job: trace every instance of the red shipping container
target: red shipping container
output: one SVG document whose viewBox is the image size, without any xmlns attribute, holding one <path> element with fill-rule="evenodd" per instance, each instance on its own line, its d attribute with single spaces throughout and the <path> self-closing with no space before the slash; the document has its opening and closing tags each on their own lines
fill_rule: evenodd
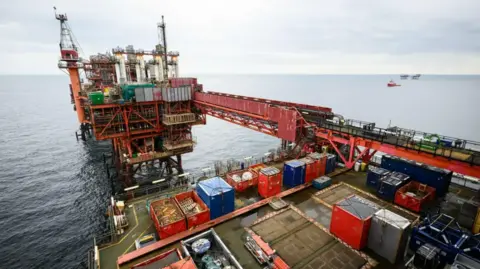
<svg viewBox="0 0 480 269">
<path fill-rule="evenodd" d="M 420 183 L 415 181 L 412 181 L 398 189 L 395 195 L 394 203 L 403 207 L 411 210 L 415 212 L 420 212 L 424 204 L 434 199 L 435 195 L 435 189 L 425 184 Z"/>
<path fill-rule="evenodd" d="M 150 204 L 150 215 L 155 225 L 158 234 L 161 240 L 163 239 L 176 234 L 183 231 L 187 230 L 186 221 L 185 216 L 179 207 L 174 198 L 165 198 L 167 199 L 156 200 Z"/>
<path fill-rule="evenodd" d="M 259 173 L 258 184 L 258 192 L 261 197 L 266 198 L 276 195 L 282 191 L 282 175 L 279 169 L 272 167 L 266 167 L 261 169 Z"/>
<path fill-rule="evenodd" d="M 175 262 L 182 261 L 182 255 L 179 249 L 175 248 L 167 251 L 147 260 L 137 264 L 133 265 L 132 269 L 143 268 L 145 268 L 154 263 L 162 261 L 163 262 L 170 260 L 174 260 Z M 167 267 L 162 267 L 165 268 L 169 268 Z"/>
<path fill-rule="evenodd" d="M 256 185 L 253 183 L 258 182 L 258 173 L 245 169 L 247 170 L 242 170 L 231 172 L 226 175 L 227 180 L 226 180 L 229 185 L 233 187 L 236 191 L 241 192 L 250 187 Z M 245 172 L 250 172 L 252 176 L 252 178 L 248 180 L 244 180 L 242 177 Z"/>
<path fill-rule="evenodd" d="M 363 249 L 367 244 L 369 228 L 370 228 L 372 216 L 379 210 L 379 206 L 370 201 L 355 195 L 352 195 L 334 205 L 332 210 L 332 214 L 330 226 L 330 232 L 349 245 L 353 248 L 359 250 Z"/>
<path fill-rule="evenodd" d="M 265 164 L 261 163 L 260 164 L 256 164 L 252 165 L 248 168 L 249 170 L 254 172 L 258 175 L 259 171 L 263 168 L 268 167 Z M 258 176 L 256 177 L 254 179 L 253 184 L 254 186 L 258 185 Z"/>
<path fill-rule="evenodd" d="M 188 256 L 183 259 L 172 264 L 168 266 L 161 268 L 164 269 L 197 269 L 192 257 Z"/>
<path fill-rule="evenodd" d="M 175 200 L 186 217 L 187 221 L 187 227 L 188 229 L 192 228 L 209 221 L 210 219 L 210 211 L 206 204 L 203 202 L 195 191 L 189 191 L 187 192 L 180 193 L 175 196 Z"/>
<path fill-rule="evenodd" d="M 316 163 L 310 158 L 304 158 L 302 159 L 298 160 L 303 162 L 306 164 L 305 173 L 305 182 L 308 183 L 312 182 L 314 179 L 318 178 L 317 173 L 318 175 L 318 170 L 316 166 Z"/>
<path fill-rule="evenodd" d="M 308 155 L 308 158 L 314 160 L 316 168 L 315 167 L 316 173 L 316 178 L 320 177 L 324 175 L 325 175 L 326 164 L 327 156 L 324 154 L 319 153 L 315 152 Z"/>
</svg>

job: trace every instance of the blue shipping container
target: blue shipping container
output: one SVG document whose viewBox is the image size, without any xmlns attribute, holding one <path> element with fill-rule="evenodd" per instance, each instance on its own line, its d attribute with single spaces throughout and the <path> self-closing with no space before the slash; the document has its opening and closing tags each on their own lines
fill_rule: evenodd
<svg viewBox="0 0 480 269">
<path fill-rule="evenodd" d="M 202 200 L 207 205 L 210 210 L 210 219 L 212 220 L 219 217 L 234 211 L 236 206 L 234 204 L 235 200 L 235 196 L 234 189 L 229 185 L 223 179 L 219 177 L 215 177 L 198 182 L 196 189 L 197 193 Z"/>
<path fill-rule="evenodd" d="M 395 195 L 398 189 L 410 181 L 410 177 L 408 175 L 398 172 L 393 172 L 387 176 L 382 180 L 379 183 L 377 193 L 378 196 L 387 201 L 393 202 L 395 198 Z"/>
<path fill-rule="evenodd" d="M 319 190 L 321 190 L 330 186 L 332 182 L 332 180 L 330 177 L 324 176 L 322 176 L 318 178 L 313 180 L 313 184 L 312 182 L 313 187 Z"/>
<path fill-rule="evenodd" d="M 400 172 L 408 175 L 414 180 L 432 187 L 436 189 L 435 196 L 441 197 L 445 195 L 448 191 L 449 186 L 451 182 L 452 175 L 453 173 L 451 171 L 430 166 L 419 163 L 412 161 L 403 159 L 389 155 L 383 155 L 382 158 L 381 167 L 388 170 Z"/>
<path fill-rule="evenodd" d="M 389 175 L 390 173 L 390 171 L 386 170 L 387 169 L 371 166 L 369 166 L 368 169 L 366 184 L 367 186 L 377 190 L 379 185 L 380 180 L 385 176 Z"/>
<path fill-rule="evenodd" d="M 305 181 L 305 163 L 301 161 L 297 160 L 293 160 L 291 161 L 285 162 L 284 166 L 283 177 L 283 184 L 288 187 L 294 187 L 304 183 Z"/>
<path fill-rule="evenodd" d="M 331 154 L 327 154 L 326 166 L 325 173 L 328 174 L 334 172 L 336 165 L 336 155 Z"/>
</svg>

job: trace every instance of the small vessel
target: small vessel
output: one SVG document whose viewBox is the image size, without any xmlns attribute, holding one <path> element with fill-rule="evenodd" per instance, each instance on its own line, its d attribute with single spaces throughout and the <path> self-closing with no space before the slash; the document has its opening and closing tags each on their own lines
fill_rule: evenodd
<svg viewBox="0 0 480 269">
<path fill-rule="evenodd" d="M 412 75 L 411 79 L 412 78 L 414 80 L 418 80 L 420 78 L 421 74 L 415 74 L 417 75 Z"/>
<path fill-rule="evenodd" d="M 387 84 L 388 87 L 392 87 L 401 86 L 401 85 L 396 83 L 392 80 L 390 80 Z"/>
<path fill-rule="evenodd" d="M 402 74 L 401 76 L 400 74 L 400 78 L 403 80 L 410 78 L 408 77 L 410 76 L 406 74 Z"/>
</svg>

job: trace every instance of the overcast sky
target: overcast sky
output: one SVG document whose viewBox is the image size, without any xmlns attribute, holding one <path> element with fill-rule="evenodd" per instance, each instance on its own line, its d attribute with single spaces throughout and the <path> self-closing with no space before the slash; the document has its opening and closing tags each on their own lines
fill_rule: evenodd
<svg viewBox="0 0 480 269">
<path fill-rule="evenodd" d="M 210 1 L 206 0 L 174 1 L 72 0 L 68 1 L 26 0 L 7 1 L 2 0 L 0 7 L 0 74 L 60 74 L 56 64 L 59 57 L 59 22 L 54 19 L 53 6 L 60 12 L 67 13 L 70 25 L 86 56 L 109 50 L 117 45 L 124 46 L 131 44 L 137 48 L 152 49 L 157 42 L 156 24 L 162 14 L 166 16 L 168 45 L 170 50 L 180 51 L 180 74 L 233 73 L 304 73 L 308 74 L 337 73 L 358 74 L 401 73 L 480 74 L 480 0 L 436 0 L 404 1 L 384 0 L 373 1 L 345 0 L 326 1 L 314 0 L 300 0 L 294 1 L 272 0 Z"/>
</svg>

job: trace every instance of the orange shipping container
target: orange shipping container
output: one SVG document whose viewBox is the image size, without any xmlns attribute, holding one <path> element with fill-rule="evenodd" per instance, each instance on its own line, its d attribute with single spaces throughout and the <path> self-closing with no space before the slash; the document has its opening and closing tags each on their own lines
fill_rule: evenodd
<svg viewBox="0 0 480 269">
<path fill-rule="evenodd" d="M 282 191 L 282 175 L 279 169 L 272 167 L 267 167 L 260 170 L 259 174 L 258 185 L 258 192 L 263 198 L 267 198 L 276 195 Z"/>
<path fill-rule="evenodd" d="M 257 184 L 253 184 L 258 182 L 258 173 L 252 170 L 246 169 L 248 170 L 243 170 L 231 172 L 226 175 L 227 183 L 235 189 L 236 191 L 241 192 L 250 187 L 255 185 Z M 244 175 L 245 173 L 249 173 L 251 174 L 251 178 L 247 179 L 246 180 Z"/>
<path fill-rule="evenodd" d="M 319 177 L 324 176 L 325 174 L 326 164 L 327 156 L 324 154 L 316 153 L 316 152 L 308 155 L 308 157 L 314 160 L 316 169 L 316 178 Z"/>
<path fill-rule="evenodd" d="M 210 219 L 210 211 L 204 202 L 203 202 L 195 191 L 186 192 L 180 193 L 175 196 L 175 200 L 178 204 L 183 213 L 186 217 L 187 221 L 187 227 L 188 229 L 192 228 L 209 221 Z"/>
<path fill-rule="evenodd" d="M 155 225 L 158 234 L 161 240 L 163 239 L 176 234 L 183 231 L 187 230 L 186 221 L 185 216 L 179 207 L 174 198 L 167 198 L 152 202 L 150 205 L 150 215 Z"/>
<path fill-rule="evenodd" d="M 318 178 L 318 168 L 314 160 L 310 158 L 304 158 L 299 160 L 305 163 L 305 183 L 310 183 L 316 178 Z"/>
</svg>

